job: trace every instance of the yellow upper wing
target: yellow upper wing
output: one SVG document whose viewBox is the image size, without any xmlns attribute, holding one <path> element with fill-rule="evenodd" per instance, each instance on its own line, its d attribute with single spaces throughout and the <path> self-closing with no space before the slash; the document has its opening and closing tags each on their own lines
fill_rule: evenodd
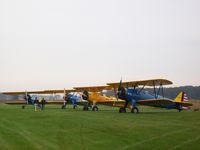
<svg viewBox="0 0 200 150">
<path fill-rule="evenodd" d="M 64 93 L 75 92 L 75 90 L 73 89 L 68 89 L 66 90 L 50 90 L 36 91 L 27 91 L 13 92 L 4 92 L 1 94 L 12 95 L 18 95 L 33 94 L 55 94 Z"/>
<path fill-rule="evenodd" d="M 79 92 L 85 91 L 94 92 L 100 92 L 104 90 L 110 90 L 113 88 L 110 86 L 89 86 L 87 87 L 74 87 L 75 90 Z"/>
<path fill-rule="evenodd" d="M 121 86 L 128 87 L 135 87 L 143 85 L 148 86 L 154 86 L 165 85 L 169 85 L 174 84 L 170 81 L 165 79 L 150 79 L 152 80 L 148 80 L 132 81 L 124 82 L 120 83 L 123 85 Z M 115 82 L 117 83 L 108 83 L 106 84 L 115 88 L 117 88 L 119 86 L 120 82 Z"/>
</svg>

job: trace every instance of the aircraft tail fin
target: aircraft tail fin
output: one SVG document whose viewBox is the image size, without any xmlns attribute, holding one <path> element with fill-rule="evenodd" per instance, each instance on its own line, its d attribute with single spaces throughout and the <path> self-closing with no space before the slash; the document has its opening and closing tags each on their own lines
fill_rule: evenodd
<svg viewBox="0 0 200 150">
<path fill-rule="evenodd" d="M 188 98 L 185 92 L 180 92 L 174 100 L 174 101 L 179 103 L 182 102 L 188 102 Z"/>
</svg>

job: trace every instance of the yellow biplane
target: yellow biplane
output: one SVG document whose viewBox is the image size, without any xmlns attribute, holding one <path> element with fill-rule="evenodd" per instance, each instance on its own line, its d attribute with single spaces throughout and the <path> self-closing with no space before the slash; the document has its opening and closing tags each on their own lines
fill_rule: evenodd
<svg viewBox="0 0 200 150">
<path fill-rule="evenodd" d="M 110 97 L 104 95 L 103 96 L 101 92 L 104 90 L 112 90 L 112 87 L 110 86 L 91 86 L 89 87 L 74 87 L 74 89 L 78 92 L 82 92 L 82 97 L 83 99 L 88 101 L 88 104 L 84 106 L 83 110 L 88 110 L 90 106 L 91 107 L 93 111 L 98 111 L 98 106 L 97 106 L 98 104 L 110 106 L 117 106 L 119 104 L 123 104 L 126 102 L 123 100 L 117 99 L 114 97 L 110 96 Z"/>
</svg>

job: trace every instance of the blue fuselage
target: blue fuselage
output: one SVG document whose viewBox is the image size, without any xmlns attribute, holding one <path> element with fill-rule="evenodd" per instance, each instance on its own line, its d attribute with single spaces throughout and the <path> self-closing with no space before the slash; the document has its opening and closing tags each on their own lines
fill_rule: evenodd
<svg viewBox="0 0 200 150">
<path fill-rule="evenodd" d="M 77 103 L 77 102 L 81 100 L 81 98 L 80 94 L 69 93 L 67 96 L 68 103 L 69 102 L 73 104 L 73 105 Z"/>
<path fill-rule="evenodd" d="M 125 97 L 126 101 L 130 102 L 131 104 L 131 105 L 135 106 L 137 102 L 141 101 L 150 100 L 155 100 L 156 102 L 156 99 L 162 99 L 167 101 L 171 101 L 173 100 L 164 97 L 157 94 L 153 94 L 147 91 L 143 91 L 139 92 L 139 90 L 135 89 L 126 89 L 126 93 Z M 177 109 L 177 107 L 175 103 L 173 104 L 164 104 L 154 105 L 150 105 L 146 104 L 149 106 L 158 107 L 170 109 Z"/>
</svg>

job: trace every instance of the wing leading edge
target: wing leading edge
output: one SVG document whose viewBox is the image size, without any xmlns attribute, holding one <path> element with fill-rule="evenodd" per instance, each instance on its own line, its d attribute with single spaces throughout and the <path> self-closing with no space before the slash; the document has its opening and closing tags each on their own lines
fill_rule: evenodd
<svg viewBox="0 0 200 150">
<path fill-rule="evenodd" d="M 145 86 L 143 85 L 148 86 L 155 86 L 166 85 L 170 85 L 174 83 L 166 79 L 153 79 L 151 80 L 146 80 L 134 81 L 122 82 L 121 85 L 125 87 L 130 87 Z M 114 82 L 116 83 L 107 83 L 107 85 L 114 87 L 115 87 L 115 88 L 119 86 L 121 84 L 118 82 Z"/>
</svg>

